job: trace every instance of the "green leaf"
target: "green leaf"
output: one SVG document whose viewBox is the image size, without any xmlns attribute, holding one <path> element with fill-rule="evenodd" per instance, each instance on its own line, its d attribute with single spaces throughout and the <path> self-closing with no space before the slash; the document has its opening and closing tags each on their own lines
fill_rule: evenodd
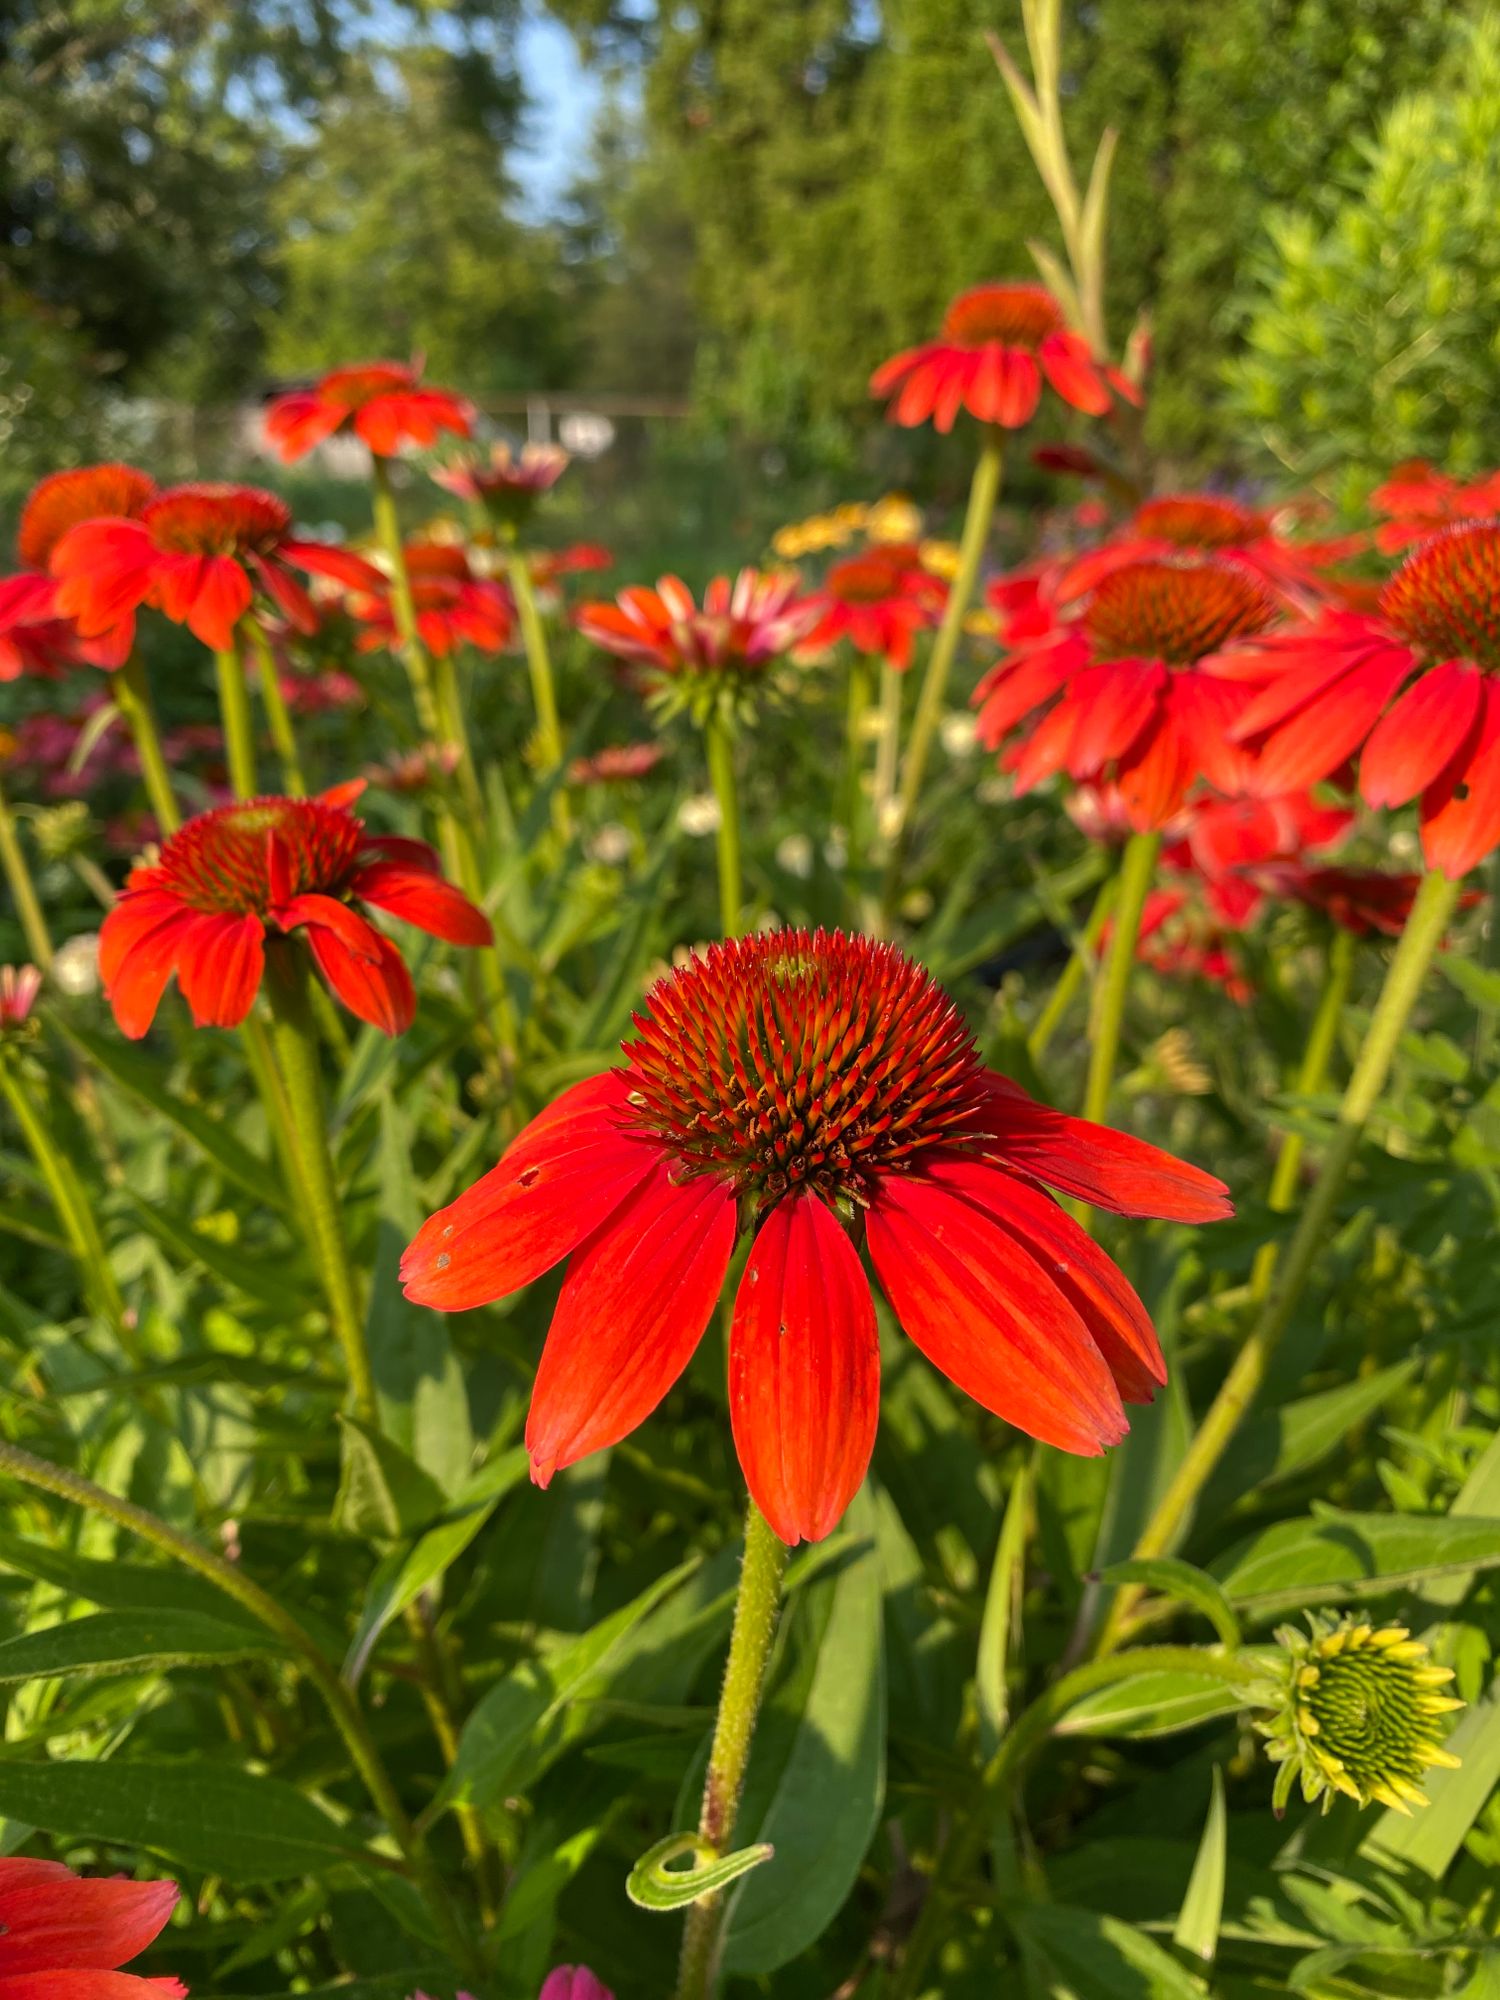
<svg viewBox="0 0 1500 2000">
<path fill-rule="evenodd" d="M 796 1602 L 790 1637 L 801 1653 L 790 1684 L 773 1690 L 766 1709 L 782 1721 L 782 1760 L 767 1773 L 765 1751 L 777 1747 L 774 1730 L 757 1737 L 740 1828 L 775 1849 L 775 1863 L 749 1877 L 733 1894 L 727 1919 L 724 1963 L 730 1971 L 759 1977 L 774 1972 L 808 1949 L 840 1909 L 852 1888 L 879 1820 L 885 1785 L 885 1684 L 882 1598 L 874 1500 L 866 1486 L 851 1505 L 844 1526 L 864 1542 L 843 1564 L 809 1584 Z"/>
<path fill-rule="evenodd" d="M 366 1334 L 379 1399 L 382 1431 L 447 1493 L 452 1493 L 468 1472 L 475 1452 L 464 1378 L 448 1336 L 446 1316 L 409 1303 L 397 1279 L 400 1259 L 424 1217 L 410 1166 L 414 1145 L 409 1122 L 388 1085 L 379 1096 L 380 1134 L 377 1152 L 378 1194 L 377 1234 Z"/>
<path fill-rule="evenodd" d="M 264 1640 L 267 1629 L 238 1603 L 198 1577 L 179 1568 L 91 1558 L 23 1538 L 0 1534 L 0 1566 L 59 1588 L 83 1600 L 117 1610 L 185 1614 L 237 1627 Z"/>
<path fill-rule="evenodd" d="M 1252 1419 L 1232 1442 L 1209 1487 L 1201 1511 L 1205 1519 L 1213 1519 L 1221 1507 L 1274 1482 L 1297 1475 L 1333 1453 L 1409 1380 L 1421 1361 L 1415 1356 L 1317 1394 L 1295 1400 Z"/>
<path fill-rule="evenodd" d="M 393 1551 L 379 1566 L 368 1590 L 360 1621 L 344 1662 L 343 1673 L 350 1686 L 356 1684 L 382 1631 L 418 1596 L 436 1582 L 481 1531 L 504 1496 L 525 1478 L 529 1460 L 523 1445 L 502 1454 L 468 1481 L 446 1516 L 407 1549 Z"/>
<path fill-rule="evenodd" d="M 448 1501 L 441 1488 L 399 1445 L 362 1419 L 342 1414 L 342 1463 L 340 1484 L 335 1504 L 335 1518 L 346 1533 L 370 1539 L 391 1539 L 412 1534 L 442 1514 Z"/>
<path fill-rule="evenodd" d="M 1079 1908 L 1036 1902 L 1013 1913 L 1012 1922 L 1028 1968 L 1041 1992 L 1072 2000 L 1176 2000 L 1205 2000 L 1207 1988 L 1146 1933 L 1119 1919 Z"/>
<path fill-rule="evenodd" d="M 243 1626 L 191 1610 L 101 1612 L 0 1641 L 0 1683 L 14 1683 L 47 1676 L 130 1673 L 212 1662 L 232 1661 L 284 1650 L 264 1628 L 253 1634 Z"/>
<path fill-rule="evenodd" d="M 626 1894 L 638 1907 L 654 1911 L 678 1911 L 718 1891 L 773 1857 L 774 1849 L 762 1843 L 717 1858 L 712 1847 L 694 1832 L 667 1836 L 639 1858 L 627 1877 Z M 693 1858 L 690 1868 L 670 1868 L 667 1864 L 690 1854 Z"/>
<path fill-rule="evenodd" d="M 119 1760 L 102 1763 L 27 1763 L 0 1759 L 0 1813 L 55 1835 L 144 1848 L 187 1867 L 222 1876 L 238 1885 L 276 1881 L 319 1872 L 357 1856 L 360 1849 L 327 1814 L 287 1783 L 196 1759 L 182 1764 Z"/>
<path fill-rule="evenodd" d="M 1211 1565 L 1230 1600 L 1254 1622 L 1264 1622 L 1314 1601 L 1330 1605 L 1421 1585 L 1431 1580 L 1500 1567 L 1500 1518 L 1356 1514 L 1323 1509 L 1309 1517 L 1281 1521 L 1254 1535 Z"/>
<path fill-rule="evenodd" d="M 1212 1770 L 1210 1803 L 1204 1829 L 1188 1885 L 1173 1931 L 1173 1941 L 1179 1948 L 1211 1965 L 1216 1955 L 1223 1912 L 1227 1854 L 1227 1825 L 1222 1769 L 1216 1764 Z"/>
<path fill-rule="evenodd" d="M 283 1210 L 285 1197 L 268 1165 L 233 1135 L 215 1113 L 186 1096 L 182 1088 L 170 1086 L 160 1064 L 149 1053 L 124 1041 L 118 1034 L 100 1035 L 55 1013 L 50 1022 L 84 1054 L 146 1108 L 174 1126 L 241 1191 L 253 1197 L 257 1204 Z"/>
<path fill-rule="evenodd" d="M 200 1265 L 236 1292 L 274 1311 L 288 1324 L 295 1324 L 312 1308 L 313 1298 L 304 1284 L 288 1273 L 282 1260 L 253 1256 L 219 1243 L 214 1238 L 183 1223 L 171 1214 L 127 1189 L 123 1194 L 141 1225 L 183 1265 Z"/>
<path fill-rule="evenodd" d="M 1101 1689 L 1072 1705 L 1057 1724 L 1055 1734 L 1136 1738 L 1171 1734 L 1232 1713 L 1244 1705 L 1243 1692 L 1214 1674 L 1180 1670 L 1146 1670 Z"/>
<path fill-rule="evenodd" d="M 981 1624 L 976 1671 L 976 1690 L 979 1706 L 983 1753 L 990 1756 L 1004 1733 L 1008 1716 L 1007 1668 L 1010 1660 L 1012 1620 L 1019 1611 L 1024 1572 L 1026 1531 L 1030 1501 L 1030 1474 L 1024 1466 L 1015 1477 L 998 1541 Z"/>
<path fill-rule="evenodd" d="M 1111 1585 L 1138 1583 L 1193 1605 L 1208 1619 L 1225 1645 L 1234 1648 L 1241 1643 L 1240 1627 L 1232 1606 L 1219 1583 L 1204 1571 L 1180 1559 L 1165 1558 L 1134 1558 L 1110 1565 L 1101 1575 L 1101 1582 Z"/>
<path fill-rule="evenodd" d="M 623 1653 L 632 1630 L 688 1577 L 697 1564 L 689 1562 L 667 1573 L 630 1603 L 545 1658 L 526 1661 L 485 1693 L 465 1724 L 453 1765 L 437 1796 L 439 1805 L 471 1804 L 483 1809 L 502 1797 L 511 1772 L 530 1739 L 541 1735 L 572 1699 L 587 1691 L 597 1695 L 607 1690 L 611 1665 Z"/>
</svg>

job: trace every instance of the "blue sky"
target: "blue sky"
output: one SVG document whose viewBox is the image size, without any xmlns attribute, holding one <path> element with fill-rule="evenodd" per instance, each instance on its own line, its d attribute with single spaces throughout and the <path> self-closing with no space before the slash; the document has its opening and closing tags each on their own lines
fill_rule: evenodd
<svg viewBox="0 0 1500 2000">
<path fill-rule="evenodd" d="M 602 92 L 598 78 L 581 64 L 572 36 L 554 20 L 528 11 L 520 33 L 519 58 L 522 77 L 531 100 L 526 146 L 513 155 L 512 168 L 522 189 L 525 213 L 538 220 L 554 212 L 564 191 L 584 161 L 590 133 Z"/>
</svg>

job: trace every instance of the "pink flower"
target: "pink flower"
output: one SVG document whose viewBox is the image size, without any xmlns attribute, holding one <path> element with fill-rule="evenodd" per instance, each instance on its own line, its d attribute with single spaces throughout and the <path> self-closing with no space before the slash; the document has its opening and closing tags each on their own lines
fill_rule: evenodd
<svg viewBox="0 0 1500 2000">
<path fill-rule="evenodd" d="M 550 1973 L 542 1986 L 538 2000 L 614 2000 L 614 1996 L 588 1967 L 580 1966 L 559 1966 Z"/>
</svg>

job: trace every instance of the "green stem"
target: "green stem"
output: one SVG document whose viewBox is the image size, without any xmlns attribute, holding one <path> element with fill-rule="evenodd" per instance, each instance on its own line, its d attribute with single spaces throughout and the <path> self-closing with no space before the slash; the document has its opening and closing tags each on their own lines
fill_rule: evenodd
<svg viewBox="0 0 1500 2000">
<path fill-rule="evenodd" d="M 718 805 L 717 849 L 722 933 L 727 939 L 740 935 L 744 899 L 741 864 L 741 838 L 732 733 L 723 718 L 715 712 L 703 728 L 709 776 Z"/>
<path fill-rule="evenodd" d="M 747 1510 L 744 1555 L 727 1664 L 712 1743 L 700 1817 L 699 1836 L 719 1854 L 730 1852 L 752 1742 L 778 1620 L 781 1584 L 789 1553 L 752 1501 Z M 717 1981 L 717 1962 L 724 1915 L 723 1896 L 708 1896 L 691 1906 L 687 1915 L 676 2000 L 709 2000 Z"/>
<path fill-rule="evenodd" d="M 305 1201 L 308 1237 L 322 1278 L 332 1327 L 344 1356 L 356 1414 L 370 1423 L 378 1422 L 378 1404 L 354 1276 L 343 1228 L 342 1213 L 327 1132 L 317 1034 L 308 995 L 309 967 L 300 940 L 272 941 L 267 948 L 267 990 L 271 1005 L 271 1042 L 288 1109 Z"/>
<path fill-rule="evenodd" d="M 132 652 L 111 682 L 116 708 L 127 723 L 141 763 L 142 774 L 150 805 L 163 838 L 172 835 L 180 826 L 181 818 L 162 746 L 144 666 L 138 654 Z"/>
<path fill-rule="evenodd" d="M 849 872 L 857 871 L 862 854 L 864 809 L 862 780 L 865 757 L 865 724 L 874 693 L 873 663 L 867 655 L 855 654 L 849 663 L 847 696 L 845 761 L 835 818 L 846 833 Z"/>
<path fill-rule="evenodd" d="M 243 664 L 237 646 L 215 652 L 216 674 L 231 786 L 238 799 L 254 798 L 258 791 L 252 719 Z"/>
<path fill-rule="evenodd" d="M 106 1247 L 79 1177 L 55 1141 L 49 1122 L 33 1101 L 17 1062 L 6 1052 L 0 1050 L 0 1088 L 37 1166 L 79 1269 L 84 1291 L 97 1311 L 113 1325 L 134 1364 L 141 1358 L 128 1322 L 124 1301 L 109 1264 Z"/>
<path fill-rule="evenodd" d="M 1083 1109 L 1084 1118 L 1102 1123 L 1107 1115 L 1124 1016 L 1145 904 L 1153 881 L 1162 836 L 1157 832 L 1132 834 L 1125 847 L 1120 866 L 1113 926 L 1098 1003 L 1090 1027 L 1090 1051 Z"/>
<path fill-rule="evenodd" d="M 1301 1099 L 1313 1096 L 1323 1087 L 1350 987 L 1355 959 L 1355 935 L 1340 926 L 1334 928 L 1328 948 L 1324 982 L 1296 1080 L 1296 1093 Z M 1294 1205 L 1305 1147 L 1302 1133 L 1286 1132 L 1282 1138 L 1269 1189 L 1268 1203 L 1273 1212 L 1286 1213 Z M 1278 1255 L 1276 1242 L 1266 1242 L 1258 1249 L 1251 1274 L 1251 1296 L 1259 1302 L 1268 1294 Z"/>
<path fill-rule="evenodd" d="M 1076 936 L 1069 959 L 1028 1036 L 1027 1047 L 1033 1062 L 1040 1062 L 1068 1009 L 1087 977 L 1096 971 L 1098 946 L 1116 901 L 1119 885 L 1118 875 L 1110 875 L 1102 883 L 1083 930 Z"/>
<path fill-rule="evenodd" d="M 1368 1123 L 1387 1080 L 1399 1041 L 1416 1003 L 1427 971 L 1457 906 L 1460 887 L 1434 870 L 1424 877 L 1391 962 L 1339 1109 L 1333 1134 L 1274 1283 L 1256 1321 L 1132 1552 L 1139 1559 L 1173 1551 L 1203 1490 L 1260 1389 L 1309 1278 L 1326 1251 L 1335 1226 L 1339 1198 Z M 1111 1650 L 1141 1594 L 1139 1586 L 1119 1591 L 1100 1635 L 1099 1652 Z"/>
<path fill-rule="evenodd" d="M 372 454 L 373 517 L 376 533 L 389 565 L 394 619 L 420 728 L 426 738 L 441 742 L 440 720 L 426 651 L 420 637 L 398 512 L 387 465 L 382 457 Z"/>
<path fill-rule="evenodd" d="M 337 1671 L 302 1625 L 242 1570 L 128 1500 L 121 1499 L 86 1478 L 41 1459 L 8 1442 L 0 1441 L 0 1473 L 111 1520 L 194 1572 L 240 1604 L 296 1654 L 319 1693 L 372 1800 L 405 1859 L 412 1878 L 456 1967 L 480 1989 L 485 1974 L 424 1840 L 406 1812 L 357 1703 Z"/>
<path fill-rule="evenodd" d="M 894 831 L 888 863 L 884 900 L 887 912 L 893 909 L 899 893 L 906 851 L 911 837 L 927 761 L 940 719 L 950 676 L 967 614 L 976 590 L 982 560 L 1001 483 L 1003 467 L 1003 433 L 996 427 L 986 427 L 971 486 L 960 546 L 960 560 L 924 674 L 902 770 L 899 822 Z"/>
<path fill-rule="evenodd" d="M 918 1919 L 888 1990 L 887 2000 L 913 2000 L 924 1991 L 924 1974 L 932 1956 L 952 1926 L 950 1902 L 978 1860 L 992 1832 L 996 1811 L 1006 1800 L 1030 1758 L 1045 1744 L 1058 1723 L 1080 1700 L 1122 1680 L 1143 1673 L 1190 1673 L 1249 1688 L 1264 1672 L 1255 1661 L 1233 1654 L 1181 1646 L 1133 1648 L 1112 1658 L 1087 1662 L 1062 1677 L 1027 1706 L 1014 1722 L 983 1771 L 981 1798 L 961 1817 L 940 1856 Z"/>
<path fill-rule="evenodd" d="M 50 968 L 54 955 L 50 934 L 19 837 L 18 827 L 4 790 L 0 785 L 0 865 L 4 871 L 31 960 L 43 973 Z"/>
<path fill-rule="evenodd" d="M 563 740 L 549 648 L 525 553 L 512 546 L 507 557 L 507 571 L 518 614 L 527 659 L 537 723 L 538 766 L 545 774 L 556 770 L 562 760 Z"/>
<path fill-rule="evenodd" d="M 282 768 L 284 784 L 288 795 L 298 797 L 306 796 L 306 788 L 291 718 L 281 689 L 277 664 L 269 639 L 259 621 L 252 613 L 242 621 L 242 627 L 256 655 L 259 671 L 259 688 L 273 744 Z"/>
</svg>

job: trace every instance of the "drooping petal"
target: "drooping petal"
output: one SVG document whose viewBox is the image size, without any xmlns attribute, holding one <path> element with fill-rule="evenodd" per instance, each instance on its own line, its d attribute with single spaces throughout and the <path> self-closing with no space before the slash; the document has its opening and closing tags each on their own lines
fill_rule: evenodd
<svg viewBox="0 0 1500 2000">
<path fill-rule="evenodd" d="M 1423 848 L 1428 865 L 1455 881 L 1477 866 L 1500 842 L 1500 690 L 1488 679 L 1483 687 L 1483 705 L 1469 741 L 1435 783 L 1423 794 L 1420 813 Z"/>
<path fill-rule="evenodd" d="M 181 1981 L 171 1978 L 146 1978 L 118 1970 L 85 1968 L 64 1970 L 36 1970 L 0 1976 L 0 2000 L 184 2000 L 188 1990 Z"/>
<path fill-rule="evenodd" d="M 1093 1205 L 1122 1214 L 1198 1223 L 1225 1219 L 1234 1212 L 1227 1187 L 1215 1177 L 1161 1149 L 1106 1126 L 1065 1114 L 1036 1102 L 1009 1079 L 992 1076 L 993 1155 L 1002 1164 Z"/>
<path fill-rule="evenodd" d="M 364 867 L 351 883 L 351 894 L 435 936 L 461 946 L 480 947 L 493 943 L 493 929 L 487 916 L 456 887 L 422 869 L 407 868 L 396 861 L 380 861 Z"/>
<path fill-rule="evenodd" d="M 1432 668 L 1404 691 L 1373 729 L 1359 759 L 1360 793 L 1375 808 L 1403 805 L 1435 782 L 1466 742 L 1483 706 L 1483 676 L 1478 668 L 1455 659 Z"/>
<path fill-rule="evenodd" d="M 1092 778 L 1108 763 L 1126 757 L 1158 712 L 1168 684 L 1168 670 L 1157 661 L 1119 659 L 1087 670 L 1077 676 L 1069 693 L 1079 708 L 1079 719 L 1069 744 L 1068 769 L 1076 779 Z"/>
<path fill-rule="evenodd" d="M 1113 1376 L 1078 1314 L 1011 1236 L 973 1204 L 921 1174 L 885 1177 L 867 1217 L 867 1241 L 879 1280 L 903 1329 L 942 1372 L 982 1406 L 1040 1440 L 1083 1455 L 1093 1455 L 1124 1436 L 1128 1427 Z"/>
<path fill-rule="evenodd" d="M 1064 400 L 1084 413 L 1097 416 L 1107 413 L 1112 403 L 1109 387 L 1099 372 L 1086 341 L 1076 334 L 1060 330 L 1046 336 L 1039 345 L 1039 358 L 1042 369 L 1051 385 Z"/>
<path fill-rule="evenodd" d="M 307 892 L 273 904 L 272 916 L 278 927 L 287 933 L 302 928 L 319 927 L 333 934 L 348 952 L 373 963 L 379 960 L 381 935 L 363 915 L 336 897 L 318 892 Z"/>
<path fill-rule="evenodd" d="M 307 924 L 305 933 L 317 964 L 338 998 L 358 1017 L 392 1036 L 406 1031 L 415 1017 L 416 997 L 410 974 L 398 950 L 372 927 L 367 927 L 376 947 L 372 953 L 351 951 L 338 934 L 322 923 Z"/>
<path fill-rule="evenodd" d="M 21 1858 L 0 1861 L 0 1990 L 7 1990 L 14 1975 L 65 1967 L 85 1970 L 118 1968 L 147 1948 L 163 1929 L 180 1897 L 178 1885 L 171 1881 L 138 1882 L 121 1877 L 80 1876 L 57 1862 Z"/>
<path fill-rule="evenodd" d="M 879 1352 L 875 1312 L 866 1276 L 848 1236 L 816 1193 L 803 1190 L 778 1202 L 759 1231 L 738 1290 L 730 1339 L 729 1390 L 734 1439 L 750 1492 L 776 1534 L 787 1544 L 820 1540 L 835 1528 L 864 1477 L 874 1444 L 879 1412 Z"/>
<path fill-rule="evenodd" d="M 628 1434 L 655 1409 L 687 1365 L 717 1303 L 736 1235 L 736 1201 L 727 1184 L 702 1176 L 675 1186 L 666 1163 L 658 1160 L 610 1217 L 574 1254 L 538 1369 L 526 1431 L 534 1480 L 545 1486 L 556 1471 Z"/>
<path fill-rule="evenodd" d="M 1039 1264 L 1076 1311 L 1106 1361 L 1125 1402 L 1149 1402 L 1167 1378 L 1164 1359 L 1149 1314 L 1120 1268 L 1050 1196 L 998 1166 L 961 1155 L 934 1156 L 925 1171 L 940 1185 L 952 1188 L 1001 1223 Z"/>
<path fill-rule="evenodd" d="M 264 969 L 264 925 L 254 913 L 238 916 L 228 911 L 202 914 L 183 928 L 177 950 L 179 985 L 197 1026 L 235 1027 L 246 1018 L 257 994 Z"/>
<path fill-rule="evenodd" d="M 993 401 L 994 419 L 1006 428 L 1020 428 L 1030 421 L 1040 400 L 1041 374 L 1036 361 L 1029 353 L 1017 348 L 1000 347 L 991 351 L 997 354 L 997 380 Z"/>
<path fill-rule="evenodd" d="M 149 1030 L 166 987 L 177 965 L 179 945 L 185 932 L 194 920 L 195 912 L 179 908 L 130 942 L 123 950 L 112 976 L 104 985 L 117 1024 L 128 1039 L 141 1039 Z"/>
<path fill-rule="evenodd" d="M 1197 775 L 1187 743 L 1170 708 L 1159 712 L 1117 765 L 1116 783 L 1130 826 L 1139 833 L 1165 828 L 1181 808 Z"/>
<path fill-rule="evenodd" d="M 656 1145 L 621 1128 L 626 1107 L 624 1087 L 613 1073 L 574 1085 L 517 1136 L 494 1169 L 425 1223 L 401 1259 L 401 1280 L 410 1299 L 447 1312 L 490 1303 L 530 1283 L 568 1255 L 606 1221 L 661 1157 Z"/>
</svg>

